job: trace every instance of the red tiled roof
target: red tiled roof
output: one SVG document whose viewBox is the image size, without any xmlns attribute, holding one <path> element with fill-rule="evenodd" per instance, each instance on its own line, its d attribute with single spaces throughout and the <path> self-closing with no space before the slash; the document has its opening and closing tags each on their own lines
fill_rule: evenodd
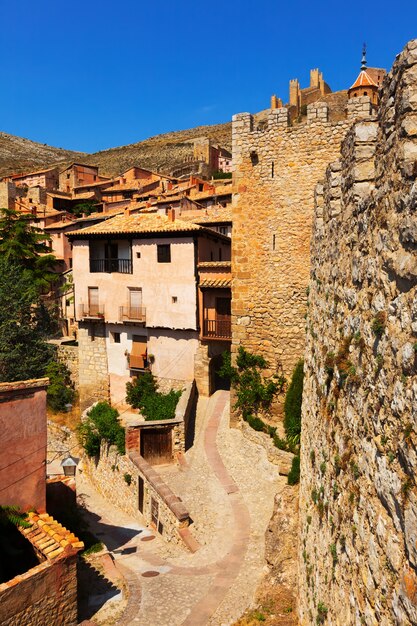
<svg viewBox="0 0 417 626">
<path fill-rule="evenodd" d="M 351 89 L 368 86 L 373 87 L 378 87 L 378 86 L 373 80 L 367 72 L 366 70 L 361 70 L 360 74 L 359 75 L 354 83 L 350 88 Z"/>
</svg>

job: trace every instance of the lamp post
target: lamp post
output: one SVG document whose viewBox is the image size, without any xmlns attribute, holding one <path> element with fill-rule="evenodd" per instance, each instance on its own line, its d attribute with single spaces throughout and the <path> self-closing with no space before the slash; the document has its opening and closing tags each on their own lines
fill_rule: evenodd
<svg viewBox="0 0 417 626">
<path fill-rule="evenodd" d="M 61 463 L 61 465 L 64 471 L 64 475 L 67 477 L 74 477 L 76 472 L 76 468 L 78 464 L 78 461 L 76 460 L 69 454 Z"/>
</svg>

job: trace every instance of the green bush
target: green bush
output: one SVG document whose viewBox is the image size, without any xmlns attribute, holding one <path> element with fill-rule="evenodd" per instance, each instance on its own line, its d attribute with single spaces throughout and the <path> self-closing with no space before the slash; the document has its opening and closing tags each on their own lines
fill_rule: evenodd
<svg viewBox="0 0 417 626">
<path fill-rule="evenodd" d="M 154 421 L 170 419 L 174 418 L 177 404 L 182 392 L 172 390 L 166 394 L 162 393 L 157 390 L 157 383 L 154 376 L 150 372 L 146 372 L 134 380 L 135 381 L 126 383 L 126 401 L 134 408 L 139 408 L 146 421 Z"/>
<path fill-rule="evenodd" d="M 246 415 L 246 420 L 248 423 L 255 431 L 262 432 L 266 430 L 267 426 L 260 418 L 252 416 L 253 415 Z"/>
<path fill-rule="evenodd" d="M 157 384 L 155 378 L 151 372 L 145 372 L 132 381 L 126 384 L 126 401 L 134 408 L 140 408 L 144 397 L 156 393 L 157 389 Z"/>
<path fill-rule="evenodd" d="M 46 368 L 45 375 L 51 380 L 47 390 L 47 402 L 49 407 L 54 411 L 66 411 L 66 404 L 72 404 L 75 397 L 75 392 L 71 385 L 70 374 L 68 368 L 63 364 L 55 361 L 51 361 Z"/>
<path fill-rule="evenodd" d="M 99 455 L 100 451 L 101 442 L 104 441 L 109 445 L 116 445 L 118 451 L 121 455 L 125 453 L 125 430 L 120 424 L 118 418 L 119 413 L 106 402 L 98 402 L 89 412 L 86 420 L 81 423 L 78 430 L 80 441 L 87 455 L 91 457 Z"/>
<path fill-rule="evenodd" d="M 298 455 L 293 457 L 291 469 L 288 475 L 287 481 L 289 485 L 294 485 L 299 483 L 300 475 L 300 456 Z"/>
<path fill-rule="evenodd" d="M 256 417 L 260 411 L 267 412 L 269 411 L 274 398 L 283 388 L 286 379 L 279 375 L 275 375 L 270 379 L 266 379 L 261 375 L 261 370 L 265 369 L 270 365 L 262 356 L 249 353 L 241 345 L 238 350 L 236 361 L 236 367 L 232 366 L 230 352 L 223 352 L 223 363 L 218 373 L 221 376 L 229 379 L 236 392 L 237 399 L 234 408 L 240 411 L 243 418 L 250 423 L 248 417 L 252 416 Z"/>
<path fill-rule="evenodd" d="M 285 415 L 284 420 L 284 426 L 287 437 L 294 444 L 298 444 L 300 440 L 301 428 L 301 413 L 303 386 L 303 380 L 304 376 L 303 369 L 304 364 L 303 360 L 300 360 L 295 367 L 290 384 L 287 391 L 284 406 L 284 411 Z"/>
</svg>

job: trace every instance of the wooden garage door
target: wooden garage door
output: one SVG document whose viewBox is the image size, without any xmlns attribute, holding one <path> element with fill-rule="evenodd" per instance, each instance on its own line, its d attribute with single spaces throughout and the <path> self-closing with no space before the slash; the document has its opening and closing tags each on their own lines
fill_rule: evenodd
<svg viewBox="0 0 417 626">
<path fill-rule="evenodd" d="M 151 428 L 149 429 L 141 429 L 140 450 L 141 456 L 152 465 L 162 464 L 171 462 L 172 458 L 172 428 Z"/>
</svg>

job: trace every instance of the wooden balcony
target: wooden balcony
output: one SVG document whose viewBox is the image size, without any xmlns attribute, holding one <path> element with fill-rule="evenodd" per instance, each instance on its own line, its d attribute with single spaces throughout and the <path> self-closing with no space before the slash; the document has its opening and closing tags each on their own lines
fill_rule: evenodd
<svg viewBox="0 0 417 626">
<path fill-rule="evenodd" d="M 205 319 L 203 322 L 203 338 L 208 339 L 214 339 L 231 340 L 231 317 L 224 319 L 213 319 L 215 320 Z"/>
<path fill-rule="evenodd" d="M 119 309 L 119 319 L 121 322 L 125 321 L 145 323 L 146 321 L 146 307 L 142 307 L 120 306 Z"/>
<path fill-rule="evenodd" d="M 90 273 L 117 273 L 132 274 L 132 259 L 125 259 L 117 258 L 109 259 L 90 259 Z"/>
<path fill-rule="evenodd" d="M 80 304 L 78 310 L 78 316 L 80 320 L 87 319 L 104 320 L 105 310 L 104 305 L 98 304 L 100 305 L 86 304 Z"/>
</svg>

